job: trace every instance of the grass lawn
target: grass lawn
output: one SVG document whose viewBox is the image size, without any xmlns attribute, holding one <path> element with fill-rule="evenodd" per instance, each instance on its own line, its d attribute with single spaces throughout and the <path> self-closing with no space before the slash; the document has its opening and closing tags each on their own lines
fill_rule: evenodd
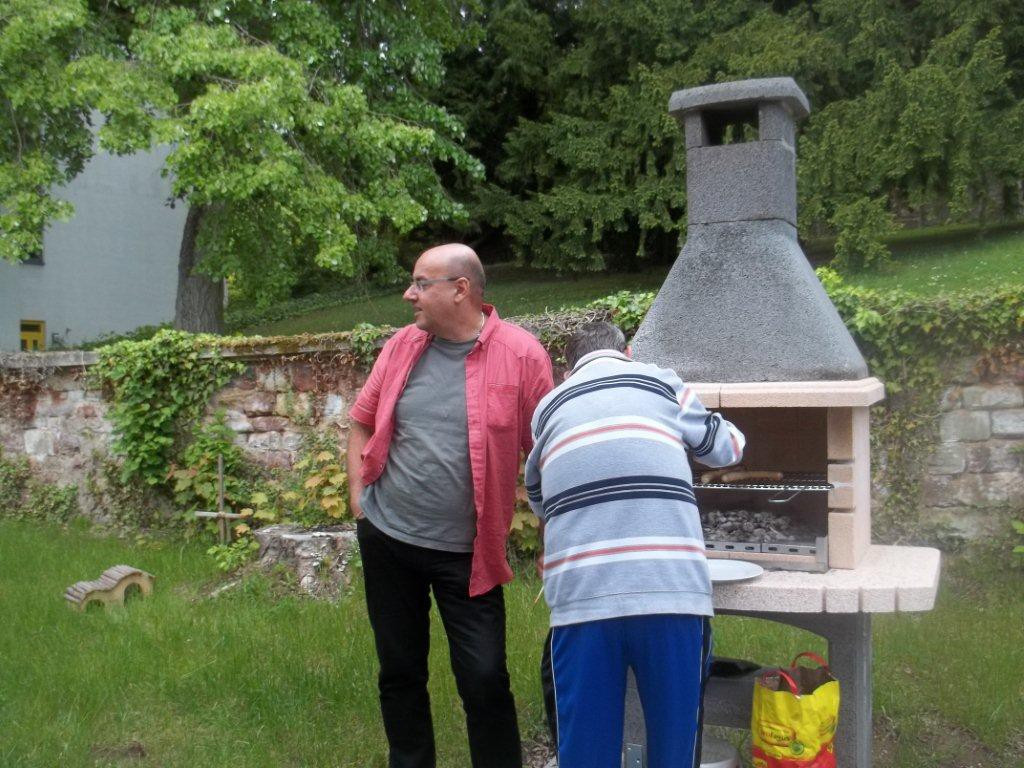
<svg viewBox="0 0 1024 768">
<path fill-rule="evenodd" d="M 0 603 L 5 611 L 0 635 L 0 764 L 3 768 L 124 766 L 255 767 L 288 766 L 377 767 L 386 765 L 375 691 L 375 660 L 360 589 L 333 605 L 281 594 L 269 578 L 252 577 L 212 599 L 211 590 L 222 581 L 200 545 L 171 542 L 139 545 L 75 530 L 0 521 Z M 875 623 L 876 764 L 889 768 L 1020 766 L 1024 745 L 1024 570 L 1006 568 L 1005 559 L 971 558 L 946 566 L 938 609 L 925 615 L 879 617 Z M 510 667 L 524 738 L 533 738 L 544 729 L 537 667 L 547 619 L 543 603 L 533 604 L 537 582 L 521 578 L 507 589 Z M 156 595 L 119 609 L 74 613 L 63 604 L 64 587 L 123 561 L 157 574 Z M 731 617 L 715 619 L 717 652 L 780 664 L 802 649 L 824 650 L 818 639 L 791 628 Z M 440 767 L 464 768 L 468 761 L 461 707 L 449 672 L 444 637 L 436 631 L 431 654 L 431 688 Z"/>
<path fill-rule="evenodd" d="M 962 228 L 948 231 L 909 231 L 896 236 L 891 244 L 894 255 L 893 263 L 881 270 L 851 276 L 848 282 L 879 290 L 899 288 L 922 295 L 961 290 L 978 290 L 1024 284 L 1024 231 L 995 233 L 983 238 Z M 496 305 L 503 316 L 523 315 L 585 303 L 621 290 L 656 291 L 661 285 L 669 268 L 663 267 L 640 273 L 610 274 L 591 274 L 575 277 L 559 277 L 554 274 L 506 265 L 489 266 L 488 300 Z M 411 321 L 411 310 L 401 299 L 401 288 L 389 293 L 368 295 L 278 321 L 247 327 L 243 332 L 248 335 L 285 335 L 348 330 L 360 322 L 401 326 Z"/>
<path fill-rule="evenodd" d="M 0 765 L 4 768 L 122 766 L 142 744 L 146 757 L 127 761 L 130 765 L 200 768 L 310 766 L 382 768 L 387 764 L 376 694 L 376 660 L 360 588 L 336 605 L 280 595 L 269 578 L 252 578 L 212 599 L 208 594 L 223 580 L 200 545 L 166 542 L 142 547 L 77 531 L 0 521 L 0 603 L 4 608 L 4 627 L 0 631 Z M 516 650 L 509 662 L 525 735 L 535 733 L 543 721 L 536 669 L 546 628 L 543 602 L 533 606 L 534 582 L 508 591 L 509 643 Z M 124 561 L 158 576 L 153 598 L 133 601 L 124 609 L 73 612 L 64 603 L 63 590 L 74 581 L 96 578 L 105 568 Z M 431 688 L 440 766 L 469 765 L 461 707 L 448 666 L 446 642 L 439 630 L 433 636 Z"/>
<path fill-rule="evenodd" d="M 994 234 L 983 239 L 976 238 L 948 243 L 917 244 L 896 242 L 892 246 L 894 256 L 893 263 L 880 271 L 864 273 L 849 281 L 868 288 L 884 290 L 898 288 L 920 295 L 932 295 L 953 290 L 979 290 L 1024 284 L 1024 232 Z"/>
</svg>

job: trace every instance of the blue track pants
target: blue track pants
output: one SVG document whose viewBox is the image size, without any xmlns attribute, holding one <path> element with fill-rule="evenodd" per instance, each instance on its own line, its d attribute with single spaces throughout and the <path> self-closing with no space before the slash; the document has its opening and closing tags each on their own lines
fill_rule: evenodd
<svg viewBox="0 0 1024 768">
<path fill-rule="evenodd" d="M 551 648 L 558 726 L 559 768 L 620 768 L 623 743 L 624 705 L 628 667 L 633 669 L 644 713 L 647 737 L 647 768 L 694 768 L 698 765 L 702 696 L 711 656 L 711 628 L 706 617 L 685 615 L 644 615 L 554 627 Z"/>
</svg>

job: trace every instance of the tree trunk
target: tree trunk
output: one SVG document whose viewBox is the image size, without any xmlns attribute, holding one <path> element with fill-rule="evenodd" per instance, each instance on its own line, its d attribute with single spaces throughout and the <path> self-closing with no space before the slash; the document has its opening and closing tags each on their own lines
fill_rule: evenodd
<svg viewBox="0 0 1024 768">
<path fill-rule="evenodd" d="M 194 269 L 200 259 L 196 244 L 201 221 L 206 209 L 200 205 L 189 208 L 183 232 L 179 256 L 178 282 L 176 295 L 174 328 L 191 332 L 221 333 L 223 329 L 223 281 L 213 280 L 204 275 L 195 273 Z"/>
<path fill-rule="evenodd" d="M 258 559 L 261 566 L 269 570 L 283 566 L 295 574 L 299 586 L 309 595 L 336 598 L 350 585 L 351 574 L 349 566 L 356 543 L 356 535 L 351 524 L 345 524 L 307 529 L 295 524 L 278 524 L 262 527 L 254 533 L 260 545 Z"/>
</svg>

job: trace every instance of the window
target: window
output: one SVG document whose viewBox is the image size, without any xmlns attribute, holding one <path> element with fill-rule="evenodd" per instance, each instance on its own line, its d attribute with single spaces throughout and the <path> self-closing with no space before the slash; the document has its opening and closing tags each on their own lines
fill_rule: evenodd
<svg viewBox="0 0 1024 768">
<path fill-rule="evenodd" d="M 20 345 L 21 351 L 29 352 L 40 351 L 44 351 L 46 347 L 45 342 L 45 322 L 41 321 L 27 320 L 22 320 L 20 324 Z"/>
</svg>

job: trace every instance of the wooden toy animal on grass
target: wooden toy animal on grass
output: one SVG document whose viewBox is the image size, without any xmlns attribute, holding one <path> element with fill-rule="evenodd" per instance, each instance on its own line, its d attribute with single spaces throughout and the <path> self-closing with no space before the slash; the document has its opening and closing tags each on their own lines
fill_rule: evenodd
<svg viewBox="0 0 1024 768">
<path fill-rule="evenodd" d="M 96 581 L 79 581 L 67 588 L 65 598 L 72 607 L 83 611 L 90 602 L 96 602 L 105 605 L 112 604 L 123 604 L 126 591 L 136 586 L 143 596 L 151 595 L 155 576 L 136 568 L 121 564 L 107 569 Z"/>
</svg>

